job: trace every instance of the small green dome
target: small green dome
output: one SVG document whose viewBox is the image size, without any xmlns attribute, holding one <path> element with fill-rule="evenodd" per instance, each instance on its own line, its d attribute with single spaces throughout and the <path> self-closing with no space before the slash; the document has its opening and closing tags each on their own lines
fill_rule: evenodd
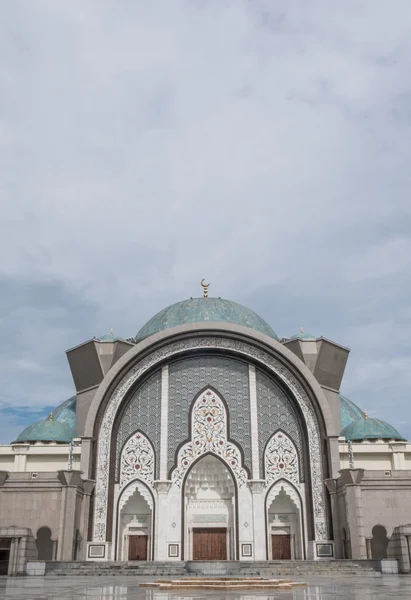
<svg viewBox="0 0 411 600">
<path fill-rule="evenodd" d="M 125 339 L 110 332 L 109 334 L 106 334 L 95 339 L 100 342 L 111 342 L 122 341 L 126 341 Z"/>
<path fill-rule="evenodd" d="M 253 311 L 235 302 L 219 298 L 206 298 L 195 298 L 179 302 L 164 309 L 151 318 L 140 330 L 135 339 L 138 342 L 154 334 L 172 327 L 184 324 L 192 323 L 211 322 L 222 322 L 235 324 L 244 326 L 267 335 L 278 341 L 277 335 L 267 323 Z"/>
<path fill-rule="evenodd" d="M 341 436 L 344 436 L 347 440 L 356 441 L 368 439 L 399 440 L 404 441 L 404 439 L 394 427 L 384 421 L 371 418 L 365 418 L 363 415 L 363 418 L 355 421 L 346 426 L 341 432 Z"/>
<path fill-rule="evenodd" d="M 24 442 L 49 441 L 69 443 L 73 439 L 72 430 L 63 424 L 53 420 L 45 420 L 31 425 L 24 430 L 13 443 Z"/>
<path fill-rule="evenodd" d="M 315 340 L 318 338 L 311 334 L 307 332 L 308 333 L 303 332 L 299 332 L 299 333 L 294 335 L 290 337 L 290 340 L 300 339 L 301 340 Z"/>
<path fill-rule="evenodd" d="M 27 427 L 17 438 L 13 443 L 26 442 L 35 442 L 39 441 L 46 442 L 53 441 L 67 443 L 71 442 L 76 435 L 76 395 L 61 403 L 51 414 L 50 417 Z"/>
</svg>

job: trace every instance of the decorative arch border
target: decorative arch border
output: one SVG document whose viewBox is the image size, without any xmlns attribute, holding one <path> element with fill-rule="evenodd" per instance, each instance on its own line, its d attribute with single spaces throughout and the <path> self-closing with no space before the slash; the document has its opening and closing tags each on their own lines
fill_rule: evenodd
<svg viewBox="0 0 411 600">
<path fill-rule="evenodd" d="M 289 497 L 297 509 L 299 514 L 299 520 L 301 532 L 301 541 L 303 556 L 306 555 L 305 543 L 306 537 L 306 519 L 305 508 L 301 496 L 295 486 L 285 479 L 280 479 L 275 482 L 267 492 L 265 503 L 265 509 L 267 544 L 267 559 L 269 555 L 268 550 L 268 534 L 269 536 L 268 527 L 268 512 L 272 503 L 283 489 Z"/>
<path fill-rule="evenodd" d="M 150 560 L 154 559 L 155 527 L 155 504 L 153 492 L 146 482 L 138 480 L 133 480 L 127 484 L 125 488 L 121 491 L 117 492 L 116 509 L 115 513 L 114 528 L 116 532 L 115 541 L 114 554 L 117 558 L 120 548 L 121 541 L 120 534 L 120 515 L 127 502 L 137 490 L 147 503 L 151 511 L 151 540 L 149 552 Z"/>
<path fill-rule="evenodd" d="M 285 479 L 280 479 L 275 482 L 270 489 L 267 494 L 266 501 L 267 511 L 273 502 L 280 493 L 283 488 L 301 514 L 302 514 L 302 504 L 301 499 L 296 489 L 290 482 Z"/>
<path fill-rule="evenodd" d="M 248 343 L 223 337 L 201 336 L 173 342 L 157 350 L 140 361 L 124 375 L 112 394 L 106 408 L 101 422 L 97 445 L 96 483 L 93 522 L 93 542 L 106 542 L 106 537 L 111 435 L 114 422 L 118 409 L 129 390 L 141 376 L 154 366 L 166 359 L 191 350 L 204 349 L 215 349 L 234 352 L 260 363 L 282 380 L 292 392 L 302 411 L 307 427 L 313 501 L 313 511 L 316 541 L 328 541 L 328 525 L 326 515 L 325 494 L 319 426 L 313 405 L 300 382 L 283 363 L 265 351 Z"/>
<path fill-rule="evenodd" d="M 242 455 L 237 445 L 228 440 L 228 419 L 226 406 L 218 393 L 210 387 L 203 390 L 192 403 L 191 412 L 191 431 L 190 440 L 179 449 L 177 457 L 177 465 L 171 476 L 172 481 L 179 489 L 182 485 L 186 473 L 199 458 L 207 454 L 213 455 L 220 458 L 231 469 L 239 487 L 243 486 L 248 481 L 248 474 L 242 466 Z"/>
<path fill-rule="evenodd" d="M 132 496 L 137 490 L 146 501 L 152 511 L 154 511 L 154 503 L 153 498 L 148 489 L 146 485 L 142 482 L 138 480 L 134 480 L 127 486 L 121 494 L 119 499 L 118 506 L 118 510 L 119 512 L 123 509 L 127 502 Z"/>
<path fill-rule="evenodd" d="M 267 488 L 277 480 L 282 479 L 291 481 L 295 486 L 300 487 L 300 476 L 299 459 L 297 449 L 293 441 L 286 433 L 279 429 L 269 439 L 264 450 L 264 475 Z"/>
</svg>

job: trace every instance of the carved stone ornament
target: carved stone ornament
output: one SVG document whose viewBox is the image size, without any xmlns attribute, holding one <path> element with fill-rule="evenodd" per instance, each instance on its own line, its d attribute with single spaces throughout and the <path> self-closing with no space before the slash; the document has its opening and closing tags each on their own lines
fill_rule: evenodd
<svg viewBox="0 0 411 600">
<path fill-rule="evenodd" d="M 299 488 L 299 468 L 297 451 L 291 439 L 282 431 L 278 431 L 270 439 L 265 451 L 264 461 L 265 463 L 265 478 L 267 487 L 277 480 L 284 478 L 290 481 Z"/>
<path fill-rule="evenodd" d="M 227 415 L 225 406 L 217 394 L 213 390 L 207 389 L 199 396 L 193 405 L 191 423 L 191 440 L 183 445 L 178 454 L 177 467 L 172 474 L 172 481 L 180 488 L 185 474 L 193 463 L 200 457 L 209 452 L 219 457 L 229 466 L 237 481 L 239 488 L 247 481 L 247 473 L 242 466 L 241 454 L 237 446 L 227 440 Z"/>
<path fill-rule="evenodd" d="M 261 493 L 264 491 L 265 487 L 265 480 L 251 480 L 248 482 L 249 486 L 252 493 Z"/>
<path fill-rule="evenodd" d="M 267 497 L 266 504 L 269 510 L 272 503 L 282 490 L 287 494 L 302 516 L 302 507 L 300 498 L 297 492 L 291 484 L 284 480 L 281 480 L 274 484 L 273 486 L 269 491 Z"/>
<path fill-rule="evenodd" d="M 165 480 L 158 480 L 154 481 L 154 487 L 158 493 L 165 494 L 167 494 L 169 490 L 172 483 L 171 481 Z"/>
<path fill-rule="evenodd" d="M 152 447 L 146 436 L 137 430 L 127 441 L 121 453 L 120 470 L 120 490 L 131 481 L 137 479 L 144 481 L 151 488 L 153 488 L 154 474 L 154 452 Z"/>
<path fill-rule="evenodd" d="M 165 360 L 191 350 L 206 349 L 217 349 L 236 353 L 260 363 L 282 380 L 293 394 L 301 409 L 307 426 L 315 527 L 316 541 L 323 541 L 328 539 L 320 437 L 318 425 L 314 409 L 303 387 L 285 365 L 263 350 L 255 347 L 248 343 L 229 339 L 222 337 L 202 336 L 173 342 L 155 351 L 137 363 L 122 379 L 111 396 L 104 413 L 98 437 L 97 448 L 96 488 L 93 521 L 93 542 L 105 542 L 106 538 L 110 450 L 112 430 L 117 411 L 128 392 L 138 379 L 150 369 Z"/>
</svg>

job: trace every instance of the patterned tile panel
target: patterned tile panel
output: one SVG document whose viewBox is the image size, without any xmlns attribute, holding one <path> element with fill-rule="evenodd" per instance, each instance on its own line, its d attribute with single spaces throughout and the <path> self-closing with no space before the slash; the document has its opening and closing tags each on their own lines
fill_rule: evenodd
<svg viewBox="0 0 411 600">
<path fill-rule="evenodd" d="M 132 434 L 138 430 L 142 431 L 150 441 L 154 449 L 156 460 L 156 479 L 159 475 L 160 437 L 161 393 L 161 370 L 158 370 L 134 392 L 129 400 L 121 418 L 117 436 L 116 455 L 116 480 L 118 480 L 120 454 L 125 442 Z"/>
<path fill-rule="evenodd" d="M 245 466 L 251 471 L 252 466 L 251 455 L 251 434 L 249 388 L 248 366 L 246 362 L 220 356 L 199 356 L 180 360 L 171 364 L 169 370 L 169 411 L 168 472 L 172 469 L 175 463 L 178 446 L 189 438 L 189 409 L 196 395 L 207 386 L 213 386 L 222 396 L 228 405 L 230 422 L 230 436 L 244 451 Z"/>
<path fill-rule="evenodd" d="M 280 386 L 260 371 L 256 369 L 257 395 L 258 423 L 259 436 L 260 468 L 262 476 L 264 472 L 264 450 L 268 441 L 276 430 L 282 429 L 293 441 L 296 447 L 299 457 L 300 479 L 304 482 L 303 463 L 302 459 L 303 447 L 303 435 L 298 415 L 291 400 L 287 396 Z"/>
</svg>

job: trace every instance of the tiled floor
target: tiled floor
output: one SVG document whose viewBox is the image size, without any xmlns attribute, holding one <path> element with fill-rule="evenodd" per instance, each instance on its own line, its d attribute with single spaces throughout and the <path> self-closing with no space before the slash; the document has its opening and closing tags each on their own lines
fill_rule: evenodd
<svg viewBox="0 0 411 600">
<path fill-rule="evenodd" d="M 411 600 L 411 576 L 391 576 L 375 578 L 316 579 L 307 579 L 307 589 L 268 593 L 228 593 L 216 595 L 212 592 L 201 592 L 185 594 L 174 592 L 160 592 L 155 590 L 138 588 L 142 578 L 130 576 L 124 577 L 49 577 L 45 578 L 37 577 L 10 578 L 0 577 L 0 598 L 8 600 L 126 600 L 246 600 L 376 600 L 394 599 Z"/>
</svg>

